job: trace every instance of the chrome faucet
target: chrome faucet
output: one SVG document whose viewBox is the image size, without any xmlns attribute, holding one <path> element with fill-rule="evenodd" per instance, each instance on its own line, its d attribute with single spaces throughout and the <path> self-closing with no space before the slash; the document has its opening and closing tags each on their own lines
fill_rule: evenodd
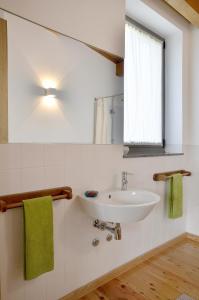
<svg viewBox="0 0 199 300">
<path fill-rule="evenodd" d="M 124 190 L 122 191 L 127 190 L 128 182 L 127 177 L 128 173 L 125 171 L 122 172 L 122 177 L 121 190 Z"/>
</svg>

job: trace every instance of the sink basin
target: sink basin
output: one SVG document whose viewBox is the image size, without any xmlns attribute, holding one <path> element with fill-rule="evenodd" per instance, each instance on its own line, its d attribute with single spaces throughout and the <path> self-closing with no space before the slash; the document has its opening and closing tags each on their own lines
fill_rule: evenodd
<svg viewBox="0 0 199 300">
<path fill-rule="evenodd" d="M 96 198 L 89 198 L 85 196 L 80 197 L 81 204 L 86 213 L 93 218 L 96 219 L 107 222 L 125 223 L 132 222 L 137 222 L 144 219 L 151 212 L 154 207 L 160 200 L 160 195 L 144 190 L 130 190 L 124 191 L 118 190 L 109 190 L 111 191 L 100 192 Z"/>
</svg>

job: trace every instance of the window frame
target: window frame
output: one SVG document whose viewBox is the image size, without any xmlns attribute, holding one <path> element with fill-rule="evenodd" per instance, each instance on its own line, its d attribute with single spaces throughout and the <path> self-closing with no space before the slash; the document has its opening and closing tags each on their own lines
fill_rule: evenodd
<svg viewBox="0 0 199 300">
<path fill-rule="evenodd" d="M 125 154 L 124 157 L 129 157 L 150 156 L 158 156 L 164 154 L 165 154 L 165 147 L 166 143 L 165 138 L 165 89 L 165 50 L 166 46 L 165 39 L 159 35 L 149 29 L 131 18 L 127 15 L 125 18 L 125 24 L 127 22 L 134 25 L 143 31 L 153 36 L 157 39 L 163 42 L 162 53 L 162 143 L 157 145 L 153 144 L 142 144 L 124 143 L 124 146 L 127 146 L 129 149 L 128 153 Z"/>
</svg>

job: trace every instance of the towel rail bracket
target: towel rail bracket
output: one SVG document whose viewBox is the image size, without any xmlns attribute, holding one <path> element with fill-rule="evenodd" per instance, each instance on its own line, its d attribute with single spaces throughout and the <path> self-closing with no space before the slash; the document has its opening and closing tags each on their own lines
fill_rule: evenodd
<svg viewBox="0 0 199 300">
<path fill-rule="evenodd" d="M 1 212 L 5 212 L 7 209 L 7 205 L 6 201 L 0 200 L 0 210 Z"/>
<path fill-rule="evenodd" d="M 58 187 L 56 188 L 49 189 L 20 193 L 0 196 L 0 212 L 5 212 L 7 211 L 5 210 L 24 206 L 23 205 L 23 200 L 32 199 L 39 197 L 41 197 L 51 195 L 53 199 L 53 201 L 64 199 L 68 199 L 68 200 L 72 199 L 72 189 L 69 187 Z"/>
</svg>

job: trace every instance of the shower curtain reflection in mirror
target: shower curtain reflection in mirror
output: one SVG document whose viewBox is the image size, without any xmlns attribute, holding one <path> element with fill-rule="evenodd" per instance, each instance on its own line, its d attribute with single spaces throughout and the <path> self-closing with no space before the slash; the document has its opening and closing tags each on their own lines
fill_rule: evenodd
<svg viewBox="0 0 199 300">
<path fill-rule="evenodd" d="M 122 94 L 110 96 L 95 98 L 95 118 L 94 141 L 95 144 L 112 144 L 114 143 L 119 144 L 123 144 L 123 114 L 124 108 L 123 97 L 123 93 Z"/>
</svg>

